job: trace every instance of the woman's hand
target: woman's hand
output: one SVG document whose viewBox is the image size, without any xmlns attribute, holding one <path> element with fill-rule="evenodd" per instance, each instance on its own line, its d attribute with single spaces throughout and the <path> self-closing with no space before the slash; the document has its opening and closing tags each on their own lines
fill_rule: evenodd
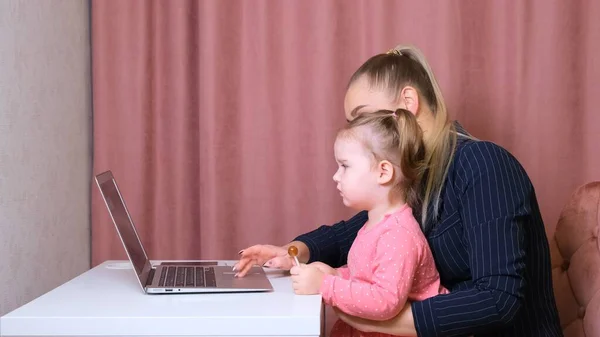
<svg viewBox="0 0 600 337">
<path fill-rule="evenodd" d="M 234 265 L 234 271 L 237 271 L 236 277 L 242 277 L 255 265 L 265 265 L 266 267 L 277 268 L 287 270 L 291 269 L 293 265 L 293 259 L 288 254 L 287 247 L 282 247 L 270 245 L 255 245 L 240 251 L 240 260 Z"/>
<path fill-rule="evenodd" d="M 292 283 L 292 286 L 296 294 L 301 295 L 309 295 L 318 294 L 320 290 L 321 285 L 325 276 L 325 274 L 320 268 L 313 264 L 305 265 L 307 264 L 300 264 L 300 266 L 295 266 L 290 270 Z"/>
<path fill-rule="evenodd" d="M 334 307 L 334 311 L 340 319 L 349 325 L 360 331 L 367 332 L 375 332 L 399 336 L 417 336 L 410 302 L 407 302 L 404 307 L 396 317 L 386 321 L 373 321 L 348 315 L 344 313 L 337 308 Z"/>
</svg>

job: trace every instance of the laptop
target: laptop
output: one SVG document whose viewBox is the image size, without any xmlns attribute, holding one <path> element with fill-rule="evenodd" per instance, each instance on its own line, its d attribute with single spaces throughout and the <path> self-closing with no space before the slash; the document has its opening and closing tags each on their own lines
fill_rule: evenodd
<svg viewBox="0 0 600 337">
<path fill-rule="evenodd" d="M 146 294 L 206 293 L 241 292 L 258 292 L 273 291 L 272 286 L 262 267 L 254 266 L 244 278 L 236 278 L 231 266 L 226 266 L 223 261 L 187 261 L 169 262 L 153 265 L 148 257 L 136 230 L 122 195 L 119 190 L 115 179 L 111 171 L 107 171 L 96 175 L 95 179 L 116 229 L 142 288 Z"/>
</svg>

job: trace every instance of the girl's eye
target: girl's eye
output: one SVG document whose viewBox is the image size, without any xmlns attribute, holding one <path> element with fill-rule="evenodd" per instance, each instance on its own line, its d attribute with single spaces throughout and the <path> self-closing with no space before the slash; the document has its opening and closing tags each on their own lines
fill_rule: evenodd
<svg viewBox="0 0 600 337">
<path fill-rule="evenodd" d="M 349 167 L 345 164 L 340 165 L 344 168 L 345 168 Z"/>
</svg>

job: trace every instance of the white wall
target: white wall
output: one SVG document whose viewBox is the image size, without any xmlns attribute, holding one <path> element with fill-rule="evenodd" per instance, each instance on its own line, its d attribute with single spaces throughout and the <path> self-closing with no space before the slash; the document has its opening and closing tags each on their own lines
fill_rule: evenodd
<svg viewBox="0 0 600 337">
<path fill-rule="evenodd" d="M 88 269 L 90 262 L 90 217 L 91 155 L 91 92 L 89 18 L 89 4 L 87 0 L 0 0 L 0 316 L 35 298 Z"/>
</svg>

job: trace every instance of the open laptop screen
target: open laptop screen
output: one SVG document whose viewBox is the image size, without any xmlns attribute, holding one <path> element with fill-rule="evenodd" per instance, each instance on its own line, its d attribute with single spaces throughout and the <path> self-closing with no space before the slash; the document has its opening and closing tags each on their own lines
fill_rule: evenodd
<svg viewBox="0 0 600 337">
<path fill-rule="evenodd" d="M 149 271 L 144 269 L 145 265 L 150 263 L 140 241 L 123 199 L 118 189 L 112 173 L 109 171 L 101 174 L 96 177 L 99 188 L 103 196 L 110 214 L 126 249 L 128 255 L 139 278 L 141 283 L 145 281 L 142 276 L 143 271 Z"/>
</svg>

